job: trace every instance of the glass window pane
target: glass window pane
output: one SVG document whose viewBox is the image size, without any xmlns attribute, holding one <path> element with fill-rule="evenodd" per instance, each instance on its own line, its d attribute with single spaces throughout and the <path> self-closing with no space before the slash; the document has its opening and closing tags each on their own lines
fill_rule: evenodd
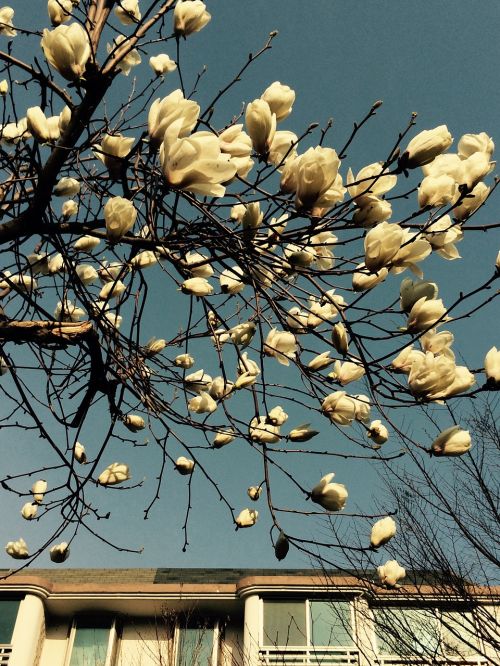
<svg viewBox="0 0 500 666">
<path fill-rule="evenodd" d="M 455 657 L 465 657 L 479 653 L 479 647 L 477 635 L 475 633 L 475 626 L 472 612 L 442 612 L 442 645 L 444 653 Z"/>
<path fill-rule="evenodd" d="M 264 601 L 264 645 L 269 646 L 304 646 L 307 644 L 306 639 L 306 606 L 304 601 Z"/>
<path fill-rule="evenodd" d="M 353 645 L 350 608 L 349 601 L 310 601 L 311 617 L 311 644 L 315 646 L 348 646 Z"/>
<path fill-rule="evenodd" d="M 12 635 L 19 607 L 20 601 L 18 600 L 0 600 L 0 644 L 11 644 Z"/>
<path fill-rule="evenodd" d="M 108 645 L 110 633 L 110 624 L 106 626 L 83 626 L 77 625 L 71 656 L 70 666 L 105 666 Z"/>
<path fill-rule="evenodd" d="M 409 655 L 420 655 L 431 656 L 437 654 L 440 642 L 439 627 L 434 611 L 430 609 L 425 609 L 395 607 L 391 608 L 375 608 L 376 635 L 379 653 L 404 656 Z"/>
<path fill-rule="evenodd" d="M 213 661 L 214 633 L 213 627 L 200 626 L 196 627 L 181 628 L 179 631 L 179 639 L 177 653 L 177 666 L 212 666 Z"/>
</svg>

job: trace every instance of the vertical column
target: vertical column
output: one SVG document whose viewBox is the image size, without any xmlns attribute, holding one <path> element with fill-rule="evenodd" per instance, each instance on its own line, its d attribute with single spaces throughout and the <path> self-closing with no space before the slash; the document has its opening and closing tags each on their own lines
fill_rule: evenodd
<svg viewBox="0 0 500 666">
<path fill-rule="evenodd" d="M 359 596 L 354 600 L 355 616 L 355 628 L 356 646 L 359 651 L 359 662 L 360 666 L 369 666 L 376 663 L 376 654 L 374 644 L 374 626 L 373 615 L 366 598 Z"/>
<path fill-rule="evenodd" d="M 259 662 L 259 647 L 260 625 L 260 601 L 258 595 L 250 595 L 245 599 L 244 618 L 244 634 L 243 638 L 244 656 L 243 666 L 258 666 Z"/>
<path fill-rule="evenodd" d="M 19 609 L 12 637 L 12 645 L 13 649 L 9 661 L 9 666 L 36 666 L 41 651 L 44 634 L 44 608 L 43 603 L 39 597 L 29 594 L 20 603 Z"/>
</svg>

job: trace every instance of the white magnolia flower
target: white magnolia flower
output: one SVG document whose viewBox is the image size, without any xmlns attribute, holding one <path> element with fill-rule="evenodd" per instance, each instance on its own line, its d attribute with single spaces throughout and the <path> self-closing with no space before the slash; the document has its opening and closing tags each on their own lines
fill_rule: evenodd
<svg viewBox="0 0 500 666">
<path fill-rule="evenodd" d="M 105 486 L 110 485 L 115 485 L 127 480 L 130 479 L 129 467 L 124 463 L 119 463 L 115 462 L 110 465 L 102 472 L 98 478 L 98 483 Z"/>
<path fill-rule="evenodd" d="M 177 64 L 166 54 L 161 53 L 156 56 L 152 56 L 149 61 L 151 67 L 156 75 L 159 76 L 169 73 L 173 71 L 177 68 Z"/>
<path fill-rule="evenodd" d="M 186 353 L 187 354 L 181 354 L 175 357 L 174 362 L 175 366 L 187 369 L 191 368 L 194 364 L 194 359 L 191 355 Z"/>
<path fill-rule="evenodd" d="M 241 528 L 245 528 L 253 526 L 256 522 L 258 518 L 258 511 L 248 508 L 244 508 L 240 513 L 236 519 L 236 523 L 237 527 Z"/>
<path fill-rule="evenodd" d="M 123 25 L 132 25 L 141 20 L 141 14 L 138 0 L 119 0 L 114 10 L 114 13 Z"/>
<path fill-rule="evenodd" d="M 192 474 L 194 469 L 195 465 L 194 461 L 183 456 L 177 458 L 175 465 L 175 469 L 182 475 L 188 475 Z"/>
<path fill-rule="evenodd" d="M 199 32 L 211 19 L 211 15 L 206 9 L 206 5 L 200 0 L 178 0 L 174 10 L 174 28 L 175 32 L 185 37 L 195 32 Z"/>
<path fill-rule="evenodd" d="M 295 359 L 297 351 L 297 341 L 295 337 L 292 333 L 285 331 L 281 331 L 277 329 L 273 328 L 267 335 L 264 345 L 264 353 L 268 356 L 273 356 L 280 364 L 289 366 L 290 359 Z"/>
<path fill-rule="evenodd" d="M 398 581 L 406 576 L 406 572 L 404 568 L 400 566 L 396 560 L 388 560 L 385 564 L 378 567 L 377 570 L 379 581 L 389 587 L 397 587 Z"/>
<path fill-rule="evenodd" d="M 70 552 L 69 546 L 67 542 L 63 542 L 54 546 L 50 550 L 50 558 L 52 562 L 57 563 L 61 563 L 68 559 Z"/>
<path fill-rule="evenodd" d="M 36 516 L 38 508 L 38 505 L 35 503 L 26 502 L 22 507 L 21 512 L 22 517 L 26 520 L 33 520 Z"/>
<path fill-rule="evenodd" d="M 18 559 L 23 560 L 29 558 L 29 554 L 27 545 L 23 538 L 20 538 L 16 541 L 8 542 L 5 548 L 6 553 L 14 559 Z"/>
<path fill-rule="evenodd" d="M 134 433 L 139 431 L 145 428 L 146 424 L 144 418 L 139 415 L 135 414 L 128 414 L 124 417 L 123 422 L 127 429 Z"/>
<path fill-rule="evenodd" d="M 192 398 L 188 402 L 188 409 L 193 412 L 201 414 L 206 413 L 213 413 L 217 408 L 217 403 L 211 396 L 208 392 L 202 391 L 200 394 Z"/>
<path fill-rule="evenodd" d="M 77 441 L 74 446 L 73 453 L 75 460 L 81 464 L 85 464 L 87 461 L 86 453 L 85 448 L 81 443 Z"/>
<path fill-rule="evenodd" d="M 137 49 L 131 49 L 126 54 L 120 56 L 116 64 L 116 68 L 120 70 L 124 75 L 128 76 L 133 66 L 138 66 L 141 62 L 141 57 Z M 128 39 L 123 35 L 118 35 L 113 40 L 112 44 L 107 43 L 107 51 L 111 58 L 115 59 L 120 48 Z"/>
<path fill-rule="evenodd" d="M 472 440 L 469 431 L 462 430 L 460 426 L 456 425 L 442 431 L 438 437 L 433 442 L 431 448 L 432 453 L 437 456 L 460 456 L 467 452 L 471 447 Z"/>
<path fill-rule="evenodd" d="M 262 487 L 260 486 L 250 486 L 247 490 L 247 494 L 249 498 L 253 501 L 258 501 L 260 497 L 262 491 Z"/>
<path fill-rule="evenodd" d="M 379 446 L 385 443 L 388 439 L 389 435 L 387 427 L 379 420 L 374 420 L 370 425 L 366 435 L 371 438 L 374 443 Z"/>
<path fill-rule="evenodd" d="M 392 517 L 388 516 L 376 522 L 372 527 L 371 531 L 370 544 L 372 548 L 377 548 L 387 543 L 391 538 L 395 536 L 397 529 L 396 523 Z"/>
<path fill-rule="evenodd" d="M 343 484 L 333 483 L 330 481 L 335 477 L 334 473 L 329 473 L 321 478 L 318 484 L 311 490 L 311 497 L 312 501 L 320 505 L 325 509 L 329 511 L 339 511 L 344 508 L 348 495 L 347 490 Z"/>
<path fill-rule="evenodd" d="M 88 35 L 83 26 L 78 23 L 73 23 L 69 25 L 60 25 L 51 31 L 44 29 L 41 44 L 43 50 L 46 58 L 53 67 L 58 70 L 61 75 L 68 80 L 76 80 L 83 76 L 87 62 L 91 55 L 91 48 Z"/>
<path fill-rule="evenodd" d="M 266 416 L 261 416 L 257 417 L 254 417 L 250 423 L 249 430 L 249 436 L 254 441 L 261 444 L 271 444 L 279 442 L 280 436 L 279 426 L 273 424 L 268 421 Z"/>
<path fill-rule="evenodd" d="M 309 440 L 316 436 L 319 432 L 314 430 L 310 428 L 310 424 L 306 423 L 298 426 L 291 430 L 288 437 L 291 441 L 304 442 Z"/>
<path fill-rule="evenodd" d="M 48 486 L 47 481 L 43 480 L 36 480 L 32 486 L 31 491 L 33 494 L 33 500 L 38 504 L 42 504 Z"/>
<path fill-rule="evenodd" d="M 0 34 L 8 37 L 12 37 L 16 36 L 17 32 L 13 27 L 13 23 L 14 11 L 11 7 L 6 6 L 1 8 L 0 9 Z"/>
</svg>

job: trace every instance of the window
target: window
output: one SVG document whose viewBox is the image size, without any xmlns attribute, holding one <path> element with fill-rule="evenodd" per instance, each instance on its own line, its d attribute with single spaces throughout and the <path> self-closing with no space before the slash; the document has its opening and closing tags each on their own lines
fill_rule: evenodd
<svg viewBox="0 0 500 666">
<path fill-rule="evenodd" d="M 428 657 L 458 657 L 464 659 L 480 652 L 479 641 L 476 634 L 473 616 L 471 612 L 445 611 L 436 608 L 392 607 L 392 608 L 374 608 L 375 626 L 378 651 L 380 655 L 396 655 L 407 657 L 416 655 Z"/>
<path fill-rule="evenodd" d="M 110 619 L 97 620 L 92 617 L 80 617 L 75 619 L 70 632 L 68 651 L 67 666 L 112 666 L 116 641 L 116 632 L 114 620 Z"/>
<path fill-rule="evenodd" d="M 185 626 L 178 626 L 177 633 L 176 666 L 211 666 L 217 662 L 218 627 L 213 621 L 209 620 L 197 619 L 190 618 Z"/>
<path fill-rule="evenodd" d="M 264 600 L 263 645 L 279 647 L 340 647 L 353 646 L 352 622 L 351 617 L 351 604 L 344 600 L 318 600 L 286 601 Z"/>
<path fill-rule="evenodd" d="M 0 645 L 9 645 L 11 642 L 20 602 L 20 600 L 12 600 L 2 599 L 0 602 Z"/>
</svg>

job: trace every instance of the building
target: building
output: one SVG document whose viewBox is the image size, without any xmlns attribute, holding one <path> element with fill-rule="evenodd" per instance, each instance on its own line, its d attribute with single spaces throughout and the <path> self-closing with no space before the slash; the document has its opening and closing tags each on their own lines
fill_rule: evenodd
<svg viewBox="0 0 500 666">
<path fill-rule="evenodd" d="M 0 665 L 5 666 L 301 666 L 354 666 L 451 663 L 484 666 L 500 663 L 499 656 L 492 646 L 498 638 L 500 592 L 477 590 L 473 603 L 468 604 L 427 586 L 386 591 L 337 572 L 326 574 L 312 570 L 176 569 L 27 569 L 0 581 Z"/>
</svg>

